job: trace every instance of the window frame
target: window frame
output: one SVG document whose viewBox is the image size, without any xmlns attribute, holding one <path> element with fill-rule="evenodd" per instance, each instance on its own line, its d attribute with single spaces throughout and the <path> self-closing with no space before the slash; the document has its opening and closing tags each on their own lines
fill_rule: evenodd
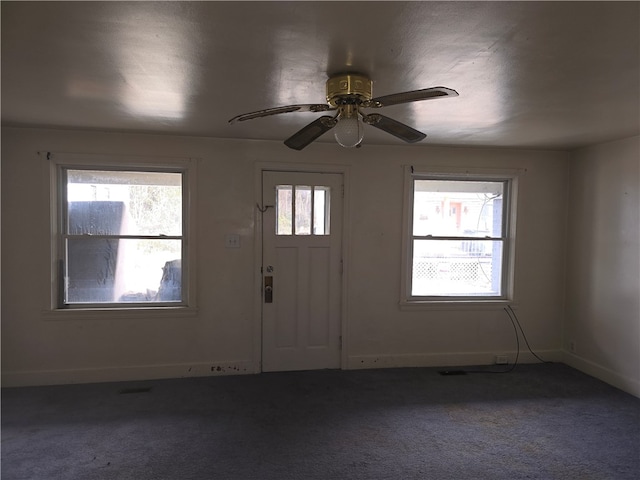
<svg viewBox="0 0 640 480">
<path fill-rule="evenodd" d="M 196 268 L 195 261 L 195 201 L 196 160 L 188 158 L 150 157 L 103 155 L 61 154 L 47 152 L 47 159 L 50 163 L 50 195 L 51 257 L 50 292 L 49 311 L 65 311 L 98 312 L 102 311 L 127 313 L 139 311 L 191 311 L 195 309 L 196 302 L 195 289 Z M 63 265 L 66 257 L 64 251 L 68 235 L 65 231 L 67 210 L 67 187 L 66 183 L 68 170 L 81 170 L 179 173 L 182 177 L 182 195 L 181 274 L 182 300 L 178 302 L 148 302 L 64 303 L 65 282 Z M 123 235 L 124 238 L 146 237 L 144 235 Z"/>
<path fill-rule="evenodd" d="M 401 283 L 400 304 L 401 308 L 430 307 L 453 307 L 458 308 L 467 305 L 475 308 L 484 306 L 491 307 L 512 304 L 515 300 L 515 253 L 517 196 L 520 173 L 519 169 L 508 169 L 445 167 L 425 167 L 419 168 L 408 166 L 405 168 Z M 501 295 L 412 295 L 413 263 L 413 250 L 414 240 L 425 236 L 413 234 L 414 208 L 414 192 L 416 180 L 473 181 L 499 182 L 504 184 L 502 214 L 502 252 Z M 481 239 L 473 237 L 469 239 Z"/>
</svg>

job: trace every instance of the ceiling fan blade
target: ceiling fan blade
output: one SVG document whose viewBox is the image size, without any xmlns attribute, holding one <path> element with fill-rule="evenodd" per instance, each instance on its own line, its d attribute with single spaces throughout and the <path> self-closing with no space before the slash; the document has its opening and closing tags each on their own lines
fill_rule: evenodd
<svg viewBox="0 0 640 480">
<path fill-rule="evenodd" d="M 418 101 L 441 98 L 452 97 L 458 96 L 458 94 L 455 90 L 445 87 L 433 87 L 424 89 L 399 93 L 374 98 L 365 103 L 363 106 L 376 108 Z"/>
<path fill-rule="evenodd" d="M 242 121 L 274 115 L 283 113 L 298 112 L 322 112 L 336 109 L 327 104 L 301 104 L 297 105 L 291 105 L 271 108 L 243 114 L 236 116 L 229 120 L 230 125 L 231 124 Z"/>
<path fill-rule="evenodd" d="M 296 150 L 301 150 L 325 133 L 336 125 L 336 118 L 329 116 L 322 116 L 304 127 L 286 140 L 284 142 L 286 146 Z"/>
<path fill-rule="evenodd" d="M 371 114 L 364 117 L 364 121 L 365 123 L 380 129 L 408 143 L 414 143 L 423 140 L 427 135 L 391 118 L 378 114 Z"/>
</svg>

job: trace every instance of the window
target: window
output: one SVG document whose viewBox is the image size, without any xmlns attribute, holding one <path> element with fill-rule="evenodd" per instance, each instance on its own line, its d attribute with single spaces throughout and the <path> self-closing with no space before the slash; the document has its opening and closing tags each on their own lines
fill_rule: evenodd
<svg viewBox="0 0 640 480">
<path fill-rule="evenodd" d="M 142 167 L 130 168 L 102 168 L 79 165 L 58 165 L 56 169 L 57 184 L 56 241 L 55 250 L 57 282 L 55 282 L 57 293 L 54 303 L 57 308 L 80 308 L 172 306 L 188 306 L 187 243 L 187 221 L 186 169 Z"/>
<path fill-rule="evenodd" d="M 277 217 L 276 228 L 276 235 L 330 235 L 330 218 L 329 214 L 330 198 L 330 187 L 324 186 L 289 185 L 277 185 L 276 190 L 276 213 Z"/>
<path fill-rule="evenodd" d="M 480 174 L 448 174 L 410 173 L 409 181 L 408 239 L 404 288 L 405 301 L 473 301 L 508 300 L 512 295 L 511 271 L 514 233 L 511 216 L 514 211 L 512 207 L 515 187 L 515 177 Z"/>
</svg>

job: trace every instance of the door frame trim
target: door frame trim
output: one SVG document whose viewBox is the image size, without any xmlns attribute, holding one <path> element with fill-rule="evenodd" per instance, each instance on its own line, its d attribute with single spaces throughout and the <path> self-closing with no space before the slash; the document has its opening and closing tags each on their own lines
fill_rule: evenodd
<svg viewBox="0 0 640 480">
<path fill-rule="evenodd" d="M 262 280 L 263 276 L 261 270 L 263 259 L 263 241 L 262 234 L 263 224 L 261 211 L 263 195 L 263 172 L 270 171 L 281 172 L 342 174 L 344 194 L 343 196 L 342 229 L 341 247 L 342 253 L 341 299 L 341 350 L 340 369 L 348 369 L 348 308 L 347 295 L 350 235 L 350 204 L 349 199 L 350 185 L 349 166 L 338 164 L 309 164 L 257 161 L 254 165 L 254 194 L 255 200 L 254 213 L 254 318 L 252 332 L 252 362 L 254 366 L 254 373 L 262 373 Z"/>
</svg>

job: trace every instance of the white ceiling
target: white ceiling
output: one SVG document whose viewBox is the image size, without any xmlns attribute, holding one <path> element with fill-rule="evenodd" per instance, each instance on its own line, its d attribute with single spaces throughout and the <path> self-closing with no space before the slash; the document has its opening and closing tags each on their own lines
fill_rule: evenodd
<svg viewBox="0 0 640 480">
<path fill-rule="evenodd" d="M 348 71 L 366 73 L 374 82 L 374 96 L 441 85 L 457 90 L 461 96 L 388 107 L 378 111 L 428 134 L 422 144 L 526 147 L 531 148 L 573 148 L 639 134 L 640 128 L 640 2 L 110 2 L 1 2 L 2 13 L 2 125 L 27 125 L 235 138 L 283 140 L 319 116 L 315 113 L 289 113 L 229 125 L 228 120 L 237 114 L 288 104 L 325 102 L 325 82 L 329 74 Z M 364 144 L 401 144 L 397 138 L 367 126 Z M 330 132 L 317 141 L 333 141 Z"/>
</svg>

